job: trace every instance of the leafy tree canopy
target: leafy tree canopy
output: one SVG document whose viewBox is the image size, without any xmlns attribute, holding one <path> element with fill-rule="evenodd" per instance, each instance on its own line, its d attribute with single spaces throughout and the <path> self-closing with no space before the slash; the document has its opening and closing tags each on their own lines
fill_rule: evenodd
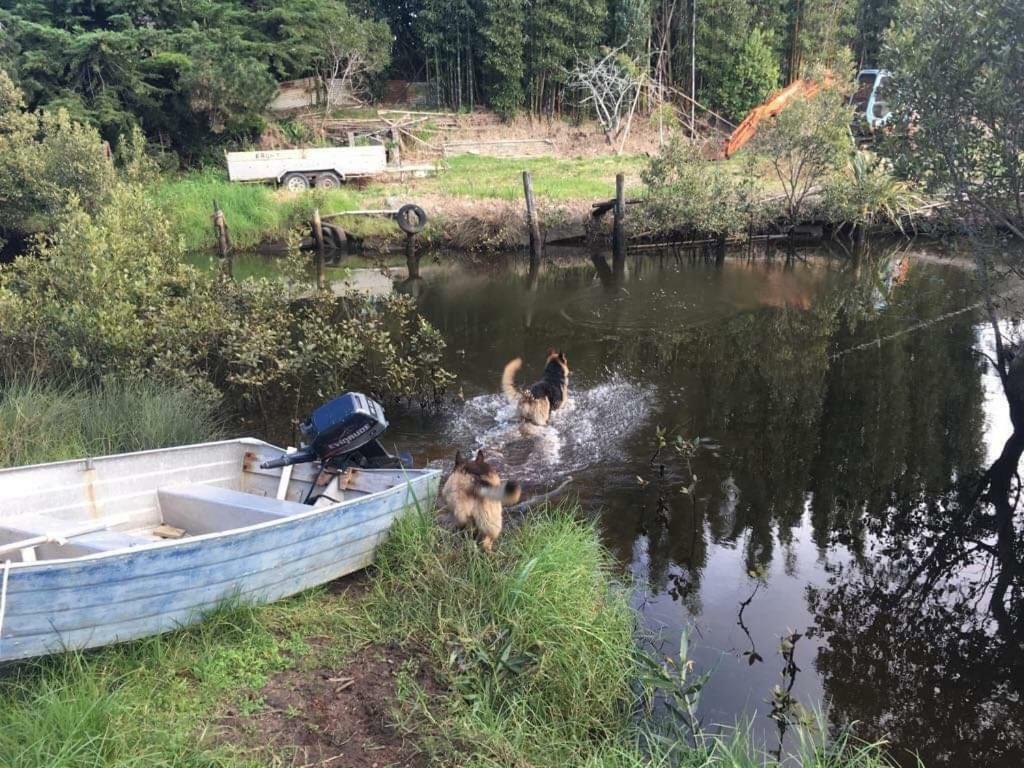
<svg viewBox="0 0 1024 768">
<path fill-rule="evenodd" d="M 372 72 L 388 64 L 391 39 L 385 25 L 351 11 L 341 0 L 255 0 L 246 4 L 215 0 L 145 3 L 133 0 L 15 0 L 0 10 L 0 59 L 26 95 L 29 107 L 65 108 L 72 117 L 92 125 L 111 143 L 139 124 L 149 138 L 189 159 L 198 159 L 214 145 L 254 134 L 262 127 L 261 114 L 274 93 L 276 80 L 317 74 L 330 36 L 341 36 Z"/>
</svg>

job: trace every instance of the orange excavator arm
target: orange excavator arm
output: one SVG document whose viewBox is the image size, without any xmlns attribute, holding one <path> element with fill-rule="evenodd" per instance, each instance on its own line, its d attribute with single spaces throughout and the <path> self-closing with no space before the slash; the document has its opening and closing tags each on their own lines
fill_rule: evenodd
<svg viewBox="0 0 1024 768">
<path fill-rule="evenodd" d="M 752 109 L 730 136 L 725 145 L 724 153 L 726 158 L 730 157 L 750 141 L 756 133 L 758 126 L 762 121 L 776 116 L 791 103 L 796 100 L 810 98 L 820 90 L 821 84 L 812 80 L 797 80 L 786 87 L 774 93 L 762 104 Z"/>
</svg>

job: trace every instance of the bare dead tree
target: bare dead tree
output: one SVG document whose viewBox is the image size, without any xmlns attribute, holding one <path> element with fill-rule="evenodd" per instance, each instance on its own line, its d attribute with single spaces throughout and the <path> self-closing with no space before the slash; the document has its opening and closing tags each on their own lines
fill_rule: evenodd
<svg viewBox="0 0 1024 768">
<path fill-rule="evenodd" d="M 608 144 L 613 144 L 622 129 L 623 119 L 627 114 L 630 121 L 635 108 L 642 84 L 636 74 L 638 68 L 630 66 L 622 52 L 624 45 L 610 50 L 600 59 L 594 62 L 579 62 L 569 73 L 569 86 L 584 93 L 580 103 L 592 105 L 604 132 Z"/>
</svg>

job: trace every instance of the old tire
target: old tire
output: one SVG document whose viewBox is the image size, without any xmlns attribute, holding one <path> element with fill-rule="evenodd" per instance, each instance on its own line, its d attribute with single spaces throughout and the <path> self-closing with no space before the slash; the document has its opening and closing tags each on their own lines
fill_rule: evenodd
<svg viewBox="0 0 1024 768">
<path fill-rule="evenodd" d="M 407 234 L 417 234 L 423 230 L 427 222 L 427 216 L 424 210 L 420 206 L 413 204 L 407 204 L 398 209 L 396 216 L 396 221 L 400 229 Z"/>
<path fill-rule="evenodd" d="M 322 226 L 322 230 L 325 242 L 336 250 L 344 249 L 346 245 L 346 240 L 344 231 L 336 225 L 325 222 Z"/>
<path fill-rule="evenodd" d="M 340 188 L 341 184 L 341 178 L 336 174 L 332 172 L 326 172 L 320 174 L 317 176 L 315 185 L 317 189 L 326 190 L 335 190 Z"/>
<path fill-rule="evenodd" d="M 292 192 L 300 192 L 308 190 L 310 185 L 309 181 L 305 175 L 300 173 L 288 173 L 283 178 L 280 185 L 285 189 Z"/>
</svg>

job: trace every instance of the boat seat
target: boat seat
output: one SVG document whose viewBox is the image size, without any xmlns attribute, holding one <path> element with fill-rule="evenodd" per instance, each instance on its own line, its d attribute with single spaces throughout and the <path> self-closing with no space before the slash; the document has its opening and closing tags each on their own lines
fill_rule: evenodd
<svg viewBox="0 0 1024 768">
<path fill-rule="evenodd" d="M 66 540 L 64 544 L 54 541 L 39 544 L 32 548 L 39 559 L 52 559 L 74 557 L 136 546 L 150 542 L 145 538 L 113 530 L 101 530 L 74 536 Z M 70 531 L 88 524 L 89 520 L 69 521 L 62 521 L 35 515 L 20 515 L 0 521 L 0 543 L 9 543 L 44 535 L 60 537 L 64 530 Z"/>
<path fill-rule="evenodd" d="M 234 529 L 311 511 L 311 507 L 300 503 L 247 493 L 219 486 L 197 483 L 160 488 L 158 492 L 159 506 L 164 523 L 185 530 L 187 535 L 197 535 Z"/>
</svg>

